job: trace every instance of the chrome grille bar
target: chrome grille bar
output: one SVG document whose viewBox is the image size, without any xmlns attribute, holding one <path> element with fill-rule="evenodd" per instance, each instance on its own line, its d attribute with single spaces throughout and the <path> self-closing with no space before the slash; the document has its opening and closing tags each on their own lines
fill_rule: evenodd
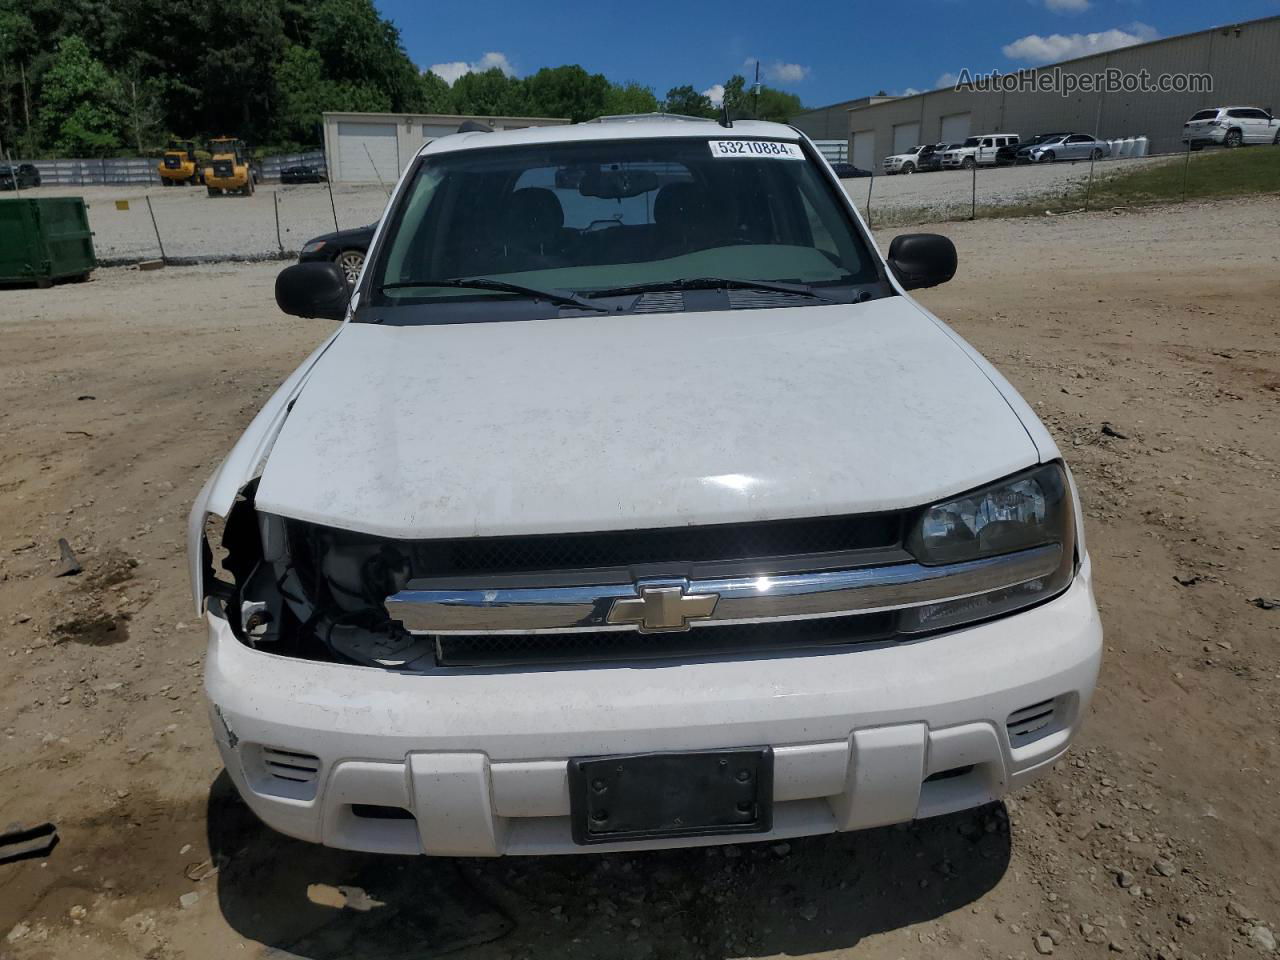
<svg viewBox="0 0 1280 960">
<path fill-rule="evenodd" d="M 386 600 L 387 613 L 412 633 L 461 635 L 562 633 L 571 631 L 636 630 L 655 632 L 705 626 L 828 617 L 902 609 L 964 598 L 1050 576 L 1062 562 L 1062 545 L 1052 544 L 1012 554 L 947 565 L 928 567 L 914 562 L 867 568 L 769 576 L 685 580 L 659 577 L 612 585 L 495 588 L 432 587 L 430 581 L 415 581 Z M 676 609 L 674 620 L 656 628 L 647 624 L 641 611 L 631 614 L 651 594 L 670 603 L 673 588 L 698 611 L 683 620 Z M 612 615 L 619 600 L 631 601 L 624 616 Z M 712 606 L 706 598 L 718 598 Z"/>
</svg>

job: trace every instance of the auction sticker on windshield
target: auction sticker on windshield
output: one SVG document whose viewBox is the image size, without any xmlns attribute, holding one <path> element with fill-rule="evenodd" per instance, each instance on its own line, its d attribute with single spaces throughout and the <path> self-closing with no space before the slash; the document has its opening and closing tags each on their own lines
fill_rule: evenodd
<svg viewBox="0 0 1280 960">
<path fill-rule="evenodd" d="M 753 140 L 711 140 L 709 144 L 713 156 L 720 158 L 744 157 L 753 158 L 769 158 L 803 160 L 804 156 L 798 144 L 775 141 Z"/>
</svg>

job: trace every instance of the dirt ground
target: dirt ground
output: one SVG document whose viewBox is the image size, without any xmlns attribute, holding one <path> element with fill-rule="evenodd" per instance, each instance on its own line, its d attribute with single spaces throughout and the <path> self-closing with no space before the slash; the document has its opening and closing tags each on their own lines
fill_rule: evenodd
<svg viewBox="0 0 1280 960">
<path fill-rule="evenodd" d="M 1108 646 L 1098 693 L 1080 741 L 1049 777 L 1003 804 L 904 827 L 798 841 L 650 854 L 503 860 L 392 859 L 333 851 L 286 839 L 259 825 L 229 790 L 206 724 L 199 680 L 204 635 L 188 594 L 184 522 L 193 494 L 270 391 L 332 327 L 281 316 L 272 304 L 273 265 L 98 271 L 91 282 L 46 290 L 0 290 L 0 824 L 56 821 L 62 842 L 47 858 L 0 865 L 0 958 L 420 958 L 450 954 L 469 960 L 552 957 L 693 958 L 804 956 L 867 958 L 1135 957 L 1177 960 L 1264 956 L 1280 931 L 1280 615 L 1250 601 L 1280 594 L 1280 198 L 1135 212 L 942 225 L 960 249 L 960 276 L 920 298 L 980 347 L 1028 398 L 1063 445 L 1081 487 Z M 59 537 L 73 546 L 84 572 L 59 578 Z"/>
</svg>

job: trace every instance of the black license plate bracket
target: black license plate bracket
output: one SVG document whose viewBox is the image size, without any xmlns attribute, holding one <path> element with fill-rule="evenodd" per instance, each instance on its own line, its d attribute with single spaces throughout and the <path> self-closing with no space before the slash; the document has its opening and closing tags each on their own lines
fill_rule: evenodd
<svg viewBox="0 0 1280 960">
<path fill-rule="evenodd" d="M 653 753 L 570 759 L 569 770 L 572 833 L 575 843 L 583 844 L 768 832 L 772 827 L 773 753 L 769 746 L 701 752 Z"/>
</svg>

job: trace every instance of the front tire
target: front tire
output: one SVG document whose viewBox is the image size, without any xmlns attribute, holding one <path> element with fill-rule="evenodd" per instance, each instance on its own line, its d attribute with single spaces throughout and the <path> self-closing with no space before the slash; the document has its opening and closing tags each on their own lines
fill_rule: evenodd
<svg viewBox="0 0 1280 960">
<path fill-rule="evenodd" d="M 334 262 L 343 273 L 348 285 L 354 286 L 358 278 L 365 259 L 365 254 L 357 250 L 347 250 L 341 252 L 334 258 Z"/>
<path fill-rule="evenodd" d="M 912 174 L 916 172 L 915 164 L 908 162 L 903 167 L 901 172 L 906 175 Z"/>
<path fill-rule="evenodd" d="M 1243 142 L 1242 132 L 1238 129 L 1232 129 L 1227 132 L 1223 142 L 1224 148 L 1233 149 L 1242 146 Z"/>
<path fill-rule="evenodd" d="M 1048 151 L 1042 154 L 1040 162 L 1047 163 L 1053 163 L 1056 159 L 1056 154 L 1052 151 Z"/>
<path fill-rule="evenodd" d="M 961 165 L 964 170 L 971 170 L 976 167 L 976 160 L 972 157 L 965 157 Z"/>
</svg>

